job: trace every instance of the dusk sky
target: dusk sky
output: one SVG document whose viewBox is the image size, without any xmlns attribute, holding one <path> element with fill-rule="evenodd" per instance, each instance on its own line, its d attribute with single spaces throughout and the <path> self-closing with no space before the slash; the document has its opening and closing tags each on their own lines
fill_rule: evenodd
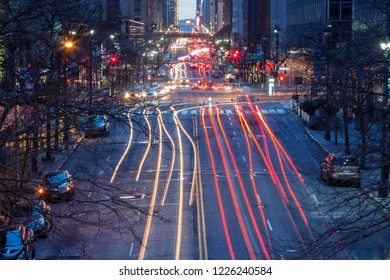
<svg viewBox="0 0 390 280">
<path fill-rule="evenodd" d="M 179 2 L 179 19 L 195 18 L 196 8 L 196 0 L 178 0 Z"/>
</svg>

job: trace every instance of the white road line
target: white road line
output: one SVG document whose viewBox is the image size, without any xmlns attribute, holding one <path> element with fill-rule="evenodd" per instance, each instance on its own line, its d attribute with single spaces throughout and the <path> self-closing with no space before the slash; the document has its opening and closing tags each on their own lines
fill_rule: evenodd
<svg viewBox="0 0 390 280">
<path fill-rule="evenodd" d="M 131 256 L 133 251 L 134 243 L 131 243 L 129 254 L 129 256 Z"/>
<path fill-rule="evenodd" d="M 317 205 L 319 204 L 318 200 L 314 194 L 312 195 Z"/>
<path fill-rule="evenodd" d="M 273 231 L 273 229 L 271 225 L 269 220 L 267 220 L 267 223 L 270 230 Z"/>
</svg>

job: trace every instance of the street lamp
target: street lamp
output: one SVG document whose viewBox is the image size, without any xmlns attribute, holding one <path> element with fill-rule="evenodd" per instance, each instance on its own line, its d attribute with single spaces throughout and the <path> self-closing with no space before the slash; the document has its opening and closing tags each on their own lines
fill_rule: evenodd
<svg viewBox="0 0 390 280">
<path fill-rule="evenodd" d="M 280 27 L 278 26 L 280 25 L 275 25 L 274 30 L 273 30 L 276 35 L 276 56 L 274 60 L 275 62 L 275 70 L 276 68 L 277 63 L 278 65 L 279 53 L 279 34 L 281 31 Z"/>
</svg>

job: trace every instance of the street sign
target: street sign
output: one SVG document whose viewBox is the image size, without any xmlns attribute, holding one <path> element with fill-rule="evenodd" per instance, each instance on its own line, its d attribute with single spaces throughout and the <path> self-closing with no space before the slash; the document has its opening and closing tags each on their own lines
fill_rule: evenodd
<svg viewBox="0 0 390 280">
<path fill-rule="evenodd" d="M 246 53 L 246 60 L 261 60 L 263 59 L 263 55 L 261 54 Z"/>
</svg>

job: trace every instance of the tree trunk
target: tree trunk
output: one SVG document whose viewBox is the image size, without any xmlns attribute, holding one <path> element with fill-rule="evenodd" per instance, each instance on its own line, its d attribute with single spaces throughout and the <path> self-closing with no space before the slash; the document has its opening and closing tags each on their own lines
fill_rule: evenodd
<svg viewBox="0 0 390 280">
<path fill-rule="evenodd" d="M 388 197 L 388 185 L 389 179 L 390 159 L 389 161 L 390 154 L 390 150 L 389 146 L 390 144 L 388 140 L 389 136 L 388 137 L 389 130 L 388 128 L 389 124 L 387 119 L 388 117 L 388 113 L 385 109 L 382 115 L 382 132 L 380 145 L 381 149 L 381 177 L 379 189 L 378 194 L 379 197 L 384 197 L 382 198 Z"/>
</svg>

